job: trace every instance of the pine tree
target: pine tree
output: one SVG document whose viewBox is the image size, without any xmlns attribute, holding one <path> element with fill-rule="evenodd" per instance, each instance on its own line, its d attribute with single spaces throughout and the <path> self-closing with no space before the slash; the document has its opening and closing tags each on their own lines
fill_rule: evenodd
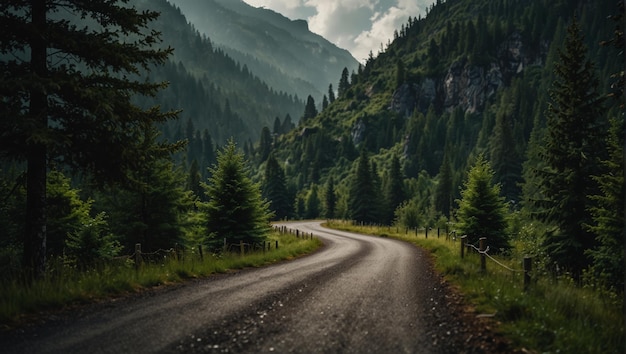
<svg viewBox="0 0 626 354">
<path fill-rule="evenodd" d="M 150 152 L 136 164 L 135 170 L 127 172 L 130 183 L 123 186 L 113 186 L 106 188 L 102 194 L 96 199 L 101 205 L 101 211 L 105 211 L 115 222 L 110 225 L 113 234 L 121 236 L 120 240 L 127 250 L 133 250 L 136 243 L 142 243 L 142 250 L 153 251 L 160 249 L 169 249 L 182 239 L 184 231 L 186 214 L 192 209 L 194 200 L 192 192 L 186 189 L 187 179 L 184 171 L 174 166 L 169 156 L 168 147 L 157 143 L 160 133 L 153 127 L 144 133 L 139 139 L 140 148 Z"/>
<path fill-rule="evenodd" d="M 307 196 L 306 201 L 306 214 L 305 219 L 315 219 L 319 217 L 320 213 L 320 208 L 321 202 L 319 197 L 318 188 L 317 184 L 313 184 Z"/>
<path fill-rule="evenodd" d="M 547 112 L 546 132 L 540 154 L 547 168 L 534 170 L 541 182 L 540 190 L 543 200 L 533 200 L 537 217 L 558 227 L 545 241 L 546 249 L 551 259 L 571 272 L 575 279 L 579 279 L 582 271 L 590 265 L 590 261 L 584 250 L 593 249 L 596 244 L 592 233 L 582 225 L 591 224 L 590 205 L 588 196 L 597 194 L 597 188 L 591 177 L 599 174 L 598 160 L 601 156 L 603 139 L 602 130 L 604 129 L 602 99 L 598 92 L 598 80 L 595 75 L 593 65 L 586 57 L 587 52 L 578 23 L 575 19 L 568 28 L 563 50 L 559 50 L 559 60 L 555 64 L 556 78 L 550 91 L 551 102 Z"/>
<path fill-rule="evenodd" d="M 386 203 L 385 222 L 390 224 L 393 220 L 395 211 L 400 205 L 400 204 L 406 200 L 406 193 L 404 185 L 404 177 L 402 173 L 398 155 L 393 155 L 389 172 L 388 182 L 385 187 L 385 201 Z"/>
<path fill-rule="evenodd" d="M 262 199 L 260 188 L 258 184 L 253 183 L 249 175 L 249 171 L 242 153 L 239 152 L 232 138 L 223 149 L 218 152 L 217 165 L 211 169 L 212 176 L 204 186 L 208 201 L 203 207 L 207 218 L 207 230 L 212 240 L 211 245 L 217 249 L 225 238 L 230 243 L 257 243 L 266 239 L 270 228 L 269 220 L 273 217 L 269 209 L 269 203 Z"/>
<path fill-rule="evenodd" d="M 360 222 L 371 223 L 378 222 L 378 205 L 377 194 L 372 177 L 372 173 L 370 166 L 369 158 L 366 150 L 362 147 L 360 156 L 357 162 L 357 168 L 353 176 L 349 189 L 348 205 L 350 217 L 355 221 Z"/>
<path fill-rule="evenodd" d="M 347 68 L 344 68 L 342 72 L 338 87 L 338 96 L 340 97 L 344 95 L 350 87 L 349 76 L 349 72 Z"/>
<path fill-rule="evenodd" d="M 481 153 L 474 165 L 469 171 L 467 179 L 464 184 L 464 188 L 461 192 L 461 199 L 456 201 L 459 205 L 458 214 L 459 228 L 460 232 L 467 234 L 469 243 L 476 243 L 480 237 L 486 237 L 489 248 L 495 252 L 501 252 L 509 249 L 508 238 L 505 233 L 507 226 L 506 216 L 507 208 L 504 198 L 500 196 L 500 186 L 493 184 L 494 173 L 489 163 Z"/>
<path fill-rule="evenodd" d="M 332 84 L 330 84 L 329 87 L 328 91 L 328 95 L 329 103 L 332 104 L 335 100 L 335 93 Z"/>
<path fill-rule="evenodd" d="M 445 154 L 437 178 L 437 184 L 434 193 L 434 210 L 447 218 L 450 218 L 452 202 L 452 175 L 450 163 L 448 156 L 448 154 Z"/>
<path fill-rule="evenodd" d="M 326 110 L 327 106 L 328 108 L 329 103 L 328 99 L 326 95 L 323 95 L 322 106 L 322 111 Z"/>
<path fill-rule="evenodd" d="M 191 165 L 189 169 L 189 173 L 186 186 L 186 189 L 193 192 L 194 196 L 199 197 L 203 196 L 202 190 L 200 184 L 202 180 L 198 163 L 196 159 L 192 159 Z"/>
<path fill-rule="evenodd" d="M 158 108 L 140 109 L 131 102 L 132 94 L 154 95 L 164 84 L 148 82 L 140 78 L 132 79 L 153 64 L 163 64 L 173 50 L 158 50 L 159 34 L 148 29 L 149 24 L 158 17 L 158 13 L 151 11 L 140 12 L 127 6 L 125 1 L 87 1 L 79 2 L 63 0 L 53 2 L 8 0 L 0 3 L 0 23 L 6 24 L 0 34 L 0 92 L 3 98 L 0 115 L 0 154 L 26 163 L 27 183 L 26 228 L 24 241 L 23 264 L 36 276 L 43 275 L 45 267 L 46 241 L 46 188 L 47 162 L 52 159 L 91 174 L 99 180 L 122 180 L 144 153 L 136 143 L 145 126 L 174 117 L 173 113 L 161 113 Z M 57 15 L 65 13 L 86 23 L 75 25 L 75 20 L 66 20 Z M 24 53 L 19 58 L 13 53 Z"/>
<path fill-rule="evenodd" d="M 272 149 L 273 141 L 272 136 L 268 127 L 263 127 L 261 133 L 259 144 L 258 154 L 260 158 L 260 162 L 265 161 L 269 155 Z"/>
<path fill-rule="evenodd" d="M 324 195 L 324 216 L 328 219 L 334 219 L 337 205 L 337 197 L 335 189 L 335 182 L 333 176 L 330 176 L 326 184 Z"/>
<path fill-rule="evenodd" d="M 304 112 L 302 120 L 302 122 L 305 122 L 312 118 L 316 117 L 318 113 L 313 97 L 310 94 L 307 99 L 307 101 Z"/>
<path fill-rule="evenodd" d="M 267 159 L 264 173 L 263 186 L 263 197 L 270 202 L 270 209 L 274 214 L 276 220 L 282 220 L 291 216 L 293 212 L 293 203 L 286 185 L 285 173 L 272 152 Z"/>
<path fill-rule="evenodd" d="M 624 118 L 613 120 L 607 143 L 609 158 L 602 162 L 606 172 L 598 176 L 593 176 L 594 180 L 600 187 L 600 193 L 590 198 L 598 204 L 590 209 L 593 222 L 588 227 L 590 231 L 594 233 L 597 241 L 597 246 L 587 251 L 593 261 L 593 270 L 598 278 L 607 281 L 607 285 L 617 290 L 622 290 L 624 286 L 624 265 L 625 254 L 622 246 L 624 230 L 626 226 L 624 218 L 625 199 L 624 153 L 623 149 L 624 139 Z"/>
</svg>

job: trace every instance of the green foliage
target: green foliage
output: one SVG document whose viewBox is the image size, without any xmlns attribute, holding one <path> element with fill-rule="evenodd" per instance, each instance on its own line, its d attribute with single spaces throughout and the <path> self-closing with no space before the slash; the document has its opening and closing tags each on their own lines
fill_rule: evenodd
<svg viewBox="0 0 626 354">
<path fill-rule="evenodd" d="M 399 206 L 395 211 L 395 223 L 407 229 L 413 229 L 422 226 L 424 222 L 423 217 L 419 203 L 417 199 L 415 197 L 409 201 L 405 202 Z"/>
<path fill-rule="evenodd" d="M 284 170 L 279 164 L 274 155 L 275 154 L 270 154 L 266 162 L 263 180 L 263 197 L 270 202 L 270 209 L 274 214 L 274 218 L 278 220 L 285 219 L 292 215 L 294 210 L 293 203 L 293 198 L 286 185 Z"/>
<path fill-rule="evenodd" d="M 600 193 L 589 197 L 597 204 L 590 208 L 593 222 L 587 226 L 596 238 L 597 244 L 595 248 L 585 250 L 592 260 L 592 270 L 597 279 L 606 282 L 605 286 L 618 291 L 622 290 L 624 286 L 624 231 L 626 227 L 624 217 L 626 204 L 625 200 L 624 161 L 624 119 L 614 119 L 607 142 L 609 157 L 602 162 L 605 172 L 598 176 L 593 176 L 594 180 L 600 187 Z"/>
<path fill-rule="evenodd" d="M 528 291 L 523 291 L 523 278 L 521 273 L 514 273 L 487 260 L 487 272 L 480 272 L 480 259 L 470 254 L 463 259 L 459 256 L 458 243 L 444 238 L 424 238 L 424 234 L 405 234 L 404 229 L 394 233 L 393 228 L 381 227 L 361 227 L 351 226 L 346 223 L 331 223 L 329 227 L 355 232 L 399 239 L 426 249 L 433 255 L 436 269 L 451 283 L 463 293 L 463 297 L 473 305 L 477 314 L 493 314 L 496 330 L 510 340 L 513 346 L 510 351 L 581 353 L 621 353 L 626 343 L 624 335 L 624 312 L 620 310 L 622 298 L 613 293 L 594 292 L 589 289 L 577 287 L 569 281 L 557 281 L 538 270 L 533 261 L 532 282 Z M 513 269 L 519 269 L 523 258 L 496 257 L 498 261 Z"/>
<path fill-rule="evenodd" d="M 337 204 L 337 198 L 335 186 L 335 181 L 333 176 L 330 176 L 326 184 L 324 192 L 324 215 L 327 219 L 331 219 L 335 218 L 336 214 Z"/>
<path fill-rule="evenodd" d="M 58 256 L 62 256 L 65 248 L 68 235 L 79 233 L 84 227 L 92 222 L 91 213 L 92 200 L 84 201 L 80 198 L 80 191 L 70 187 L 70 179 L 66 177 L 59 171 L 52 171 L 48 173 L 47 184 L 47 195 L 48 211 L 47 216 L 48 220 L 47 225 L 47 251 L 49 255 Z"/>
<path fill-rule="evenodd" d="M 320 216 L 321 206 L 321 202 L 318 191 L 318 187 L 315 183 L 311 187 L 309 192 L 306 198 L 305 205 L 306 210 L 305 219 L 315 219 Z"/>
<path fill-rule="evenodd" d="M 155 130 L 148 130 L 138 140 L 146 149 L 152 151 L 149 155 L 137 162 L 136 169 L 128 173 L 128 179 L 133 182 L 125 186 L 111 186 L 106 188 L 103 193 L 98 194 L 96 198 L 98 209 L 105 212 L 115 222 L 110 224 L 112 233 L 118 236 L 127 250 L 134 250 L 135 243 L 141 243 L 143 251 L 155 251 L 159 249 L 169 249 L 179 242 L 184 234 L 186 214 L 191 211 L 194 201 L 193 193 L 185 188 L 187 179 L 182 170 L 175 167 L 167 157 L 167 150 L 157 144 L 158 134 Z"/>
<path fill-rule="evenodd" d="M 260 186 L 252 181 L 242 153 L 238 152 L 237 148 L 233 140 L 230 140 L 226 146 L 218 152 L 217 165 L 212 168 L 208 183 L 203 185 L 209 202 L 204 203 L 202 207 L 207 217 L 207 229 L 210 236 L 212 248 L 217 248 L 221 245 L 224 238 L 233 243 L 241 242 L 253 244 L 265 240 L 270 230 L 269 221 L 273 215 L 269 210 L 269 203 L 262 199 Z"/>
<path fill-rule="evenodd" d="M 546 222 L 552 223 L 557 227 L 546 240 L 546 247 L 551 258 L 561 266 L 572 272 L 573 276 L 578 279 L 584 269 L 590 265 L 590 261 L 584 250 L 595 248 L 594 236 L 583 225 L 591 223 L 590 205 L 588 196 L 597 193 L 597 188 L 591 177 L 599 173 L 598 159 L 602 157 L 603 147 L 604 111 L 593 64 L 587 59 L 587 50 L 584 44 L 579 24 L 575 19 L 568 28 L 563 50 L 559 52 L 559 61 L 555 63 L 556 78 L 550 91 L 551 100 L 547 114 L 547 129 L 540 152 L 545 168 L 540 167 L 533 171 L 540 184 L 540 195 L 544 198 L 531 200 L 535 208 L 535 215 Z"/>
<path fill-rule="evenodd" d="M 180 261 L 173 257 L 161 257 L 157 263 L 146 262 L 138 271 L 130 258 L 125 262 L 104 262 L 85 271 L 66 263 L 56 262 L 50 265 L 49 272 L 54 275 L 38 280 L 26 287 L 21 280 L 11 279 L 3 282 L 0 294 L 0 323 L 9 326 L 19 323 L 23 315 L 34 314 L 44 310 L 65 308 L 70 304 L 90 302 L 140 291 L 156 286 L 161 286 L 184 281 L 189 278 L 202 277 L 248 267 L 258 267 L 312 252 L 322 245 L 319 239 L 301 239 L 288 234 L 283 235 L 272 233 L 269 240 L 279 242 L 279 250 L 272 247 L 270 251 L 248 253 L 243 256 L 228 253 L 217 256 L 205 253 L 202 260 L 192 247 L 185 249 L 184 261 Z"/>
<path fill-rule="evenodd" d="M 376 189 L 368 155 L 365 149 L 362 149 L 350 185 L 348 206 L 351 219 L 359 222 L 370 223 L 376 223 L 380 221 L 379 214 L 380 200 L 376 199 L 379 193 Z"/>
<path fill-rule="evenodd" d="M 459 208 L 457 214 L 460 233 L 467 234 L 469 243 L 476 243 L 480 237 L 486 237 L 490 249 L 496 252 L 508 251 L 509 245 L 508 235 L 506 234 L 507 226 L 506 216 L 507 206 L 500 194 L 500 185 L 493 185 L 492 181 L 494 174 L 489 162 L 485 160 L 483 155 L 479 155 L 474 165 L 469 171 L 467 180 L 461 193 L 462 198 L 457 201 Z"/>
<path fill-rule="evenodd" d="M 109 225 L 107 219 L 106 214 L 102 212 L 91 218 L 79 229 L 73 232 L 68 233 L 66 241 L 66 256 L 71 260 L 83 267 L 93 266 L 104 261 L 109 261 L 114 257 L 119 255 L 122 250 L 122 245 L 110 231 Z"/>
<path fill-rule="evenodd" d="M 140 11 L 124 2 L 104 2 L 96 5 L 64 1 L 56 3 L 9 1 L 0 4 L 0 23 L 12 23 L 0 35 L 0 91 L 3 103 L 0 108 L 0 156 L 26 163 L 26 221 L 24 243 L 24 266 L 36 276 L 44 275 L 46 257 L 46 178 L 48 161 L 56 161 L 75 170 L 83 171 L 101 181 L 114 181 L 125 180 L 126 172 L 135 168 L 135 164 L 147 151 L 138 141 L 145 129 L 155 123 L 170 120 L 176 116 L 175 112 L 161 112 L 159 107 L 143 109 L 135 105 L 131 99 L 133 95 L 153 96 L 166 85 L 159 82 L 155 83 L 140 77 L 140 71 L 164 63 L 172 52 L 171 48 L 159 49 L 160 34 L 149 30 L 149 24 L 159 17 L 155 11 Z M 56 14 L 70 14 L 70 20 Z"/>
</svg>

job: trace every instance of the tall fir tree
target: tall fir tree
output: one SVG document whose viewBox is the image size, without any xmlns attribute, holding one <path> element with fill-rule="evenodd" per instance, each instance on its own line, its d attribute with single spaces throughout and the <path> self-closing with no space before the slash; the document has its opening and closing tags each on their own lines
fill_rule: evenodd
<svg viewBox="0 0 626 354">
<path fill-rule="evenodd" d="M 335 218 L 335 214 L 337 206 L 337 197 L 335 187 L 335 181 L 333 176 L 330 176 L 326 184 L 324 194 L 324 215 L 327 219 L 331 219 Z"/>
<path fill-rule="evenodd" d="M 379 222 L 378 217 L 378 206 L 377 193 L 372 176 L 368 154 L 365 148 L 362 148 L 359 158 L 357 161 L 357 167 L 349 187 L 348 207 L 351 219 L 358 222 L 371 223 Z"/>
<path fill-rule="evenodd" d="M 607 286 L 621 292 L 624 286 L 624 266 L 625 254 L 622 246 L 624 229 L 626 228 L 624 216 L 626 201 L 626 192 L 624 170 L 625 170 L 623 145 L 625 140 L 624 129 L 624 117 L 613 119 L 609 136 L 607 140 L 608 158 L 602 162 L 606 172 L 598 176 L 593 176 L 595 182 L 599 185 L 600 192 L 590 198 L 597 203 L 590 210 L 593 221 L 591 225 L 587 225 L 590 231 L 594 233 L 597 241 L 597 246 L 587 251 L 592 260 L 593 270 L 598 279 L 605 281 Z"/>
<path fill-rule="evenodd" d="M 338 86 L 338 96 L 340 97 L 344 95 L 350 87 L 349 74 L 348 68 L 344 68 L 342 72 L 340 80 Z"/>
<path fill-rule="evenodd" d="M 439 213 L 447 218 L 449 218 L 451 214 L 452 201 L 453 197 L 452 192 L 452 173 L 448 154 L 446 153 L 442 162 L 437 178 L 437 182 L 434 193 L 434 204 L 435 212 Z"/>
<path fill-rule="evenodd" d="M 575 279 L 579 279 L 581 272 L 591 264 L 586 251 L 596 246 L 594 235 L 583 225 L 591 223 L 590 204 L 588 196 L 597 194 L 597 188 L 591 176 L 599 175 L 599 160 L 602 156 L 603 133 L 605 129 L 603 99 L 598 90 L 598 80 L 594 72 L 594 66 L 587 58 L 587 52 L 578 22 L 575 18 L 568 28 L 563 48 L 559 52 L 559 59 L 555 64 L 555 79 L 549 93 L 551 100 L 547 111 L 546 132 L 540 153 L 546 168 L 533 170 L 539 179 L 541 200 L 531 200 L 535 207 L 535 216 L 557 227 L 545 240 L 546 251 L 553 261 L 570 271 Z"/>
<path fill-rule="evenodd" d="M 46 177 L 50 160 L 87 172 L 101 180 L 125 180 L 126 171 L 134 169 L 144 152 L 137 143 L 145 126 L 175 117 L 175 113 L 162 113 L 158 108 L 141 109 L 133 104 L 131 99 L 134 94 L 153 95 L 165 85 L 158 83 L 152 83 L 140 78 L 140 69 L 148 69 L 152 64 L 164 64 L 172 49 L 158 50 L 160 34 L 149 29 L 150 23 L 158 18 L 158 13 L 151 11 L 140 12 L 128 5 L 128 1 L 27 1 L 9 0 L 0 3 L 0 23 L 6 24 L 0 34 L 0 90 L 3 100 L 0 110 L 0 155 L 24 162 L 27 170 L 27 184 L 26 223 L 22 264 L 36 276 L 42 276 L 45 270 L 46 238 Z M 68 14 L 66 19 L 58 14 Z"/>
<path fill-rule="evenodd" d="M 489 163 L 481 153 L 474 165 L 469 171 L 467 179 L 461 192 L 461 199 L 457 201 L 459 208 L 457 214 L 460 232 L 467 234 L 469 243 L 476 243 L 480 237 L 486 237 L 489 248 L 495 252 L 505 252 L 509 247 L 508 237 L 506 233 L 507 223 L 506 218 L 507 206 L 500 194 L 500 186 L 493 183 L 494 173 Z"/>
<path fill-rule="evenodd" d="M 150 149 L 151 153 L 137 163 L 135 170 L 128 172 L 128 179 L 132 182 L 122 186 L 110 186 L 96 200 L 100 205 L 101 211 L 105 211 L 116 223 L 111 223 L 111 231 L 121 237 L 122 244 L 130 251 L 136 243 L 141 243 L 144 251 L 155 251 L 159 249 L 169 249 L 179 242 L 184 232 L 186 214 L 192 209 L 194 200 L 193 193 L 185 188 L 187 181 L 185 173 L 179 168 L 175 167 L 170 159 L 167 146 L 161 146 L 158 142 L 160 133 L 153 127 L 144 133 L 138 142 L 144 145 L 141 149 Z"/>
<path fill-rule="evenodd" d="M 306 198 L 306 212 L 305 219 L 315 219 L 319 217 L 320 213 L 321 201 L 319 197 L 318 186 L 315 184 L 313 184 L 310 189 L 308 194 Z"/>
<path fill-rule="evenodd" d="M 318 112 L 315 103 L 315 101 L 312 96 L 308 95 L 307 101 L 303 115 L 302 122 L 305 122 L 317 116 Z"/>
<path fill-rule="evenodd" d="M 335 100 L 336 99 L 334 89 L 332 84 L 330 84 L 328 90 L 328 99 L 330 104 L 332 104 Z"/>
<path fill-rule="evenodd" d="M 394 153 L 392 159 L 387 182 L 385 186 L 384 194 L 386 207 L 385 216 L 385 221 L 388 225 L 393 221 L 395 210 L 407 199 L 404 184 L 404 177 L 402 173 L 399 158 Z"/>
<path fill-rule="evenodd" d="M 280 166 L 273 153 L 271 153 L 266 162 L 263 181 L 263 197 L 270 202 L 270 209 L 274 214 L 274 218 L 277 220 L 282 220 L 290 217 L 293 213 L 293 203 L 286 185 L 286 180 L 283 168 Z"/>
<path fill-rule="evenodd" d="M 260 186 L 252 181 L 249 174 L 249 169 L 242 153 L 238 152 L 236 145 L 231 138 L 223 149 L 218 152 L 217 164 L 211 171 L 211 176 L 207 184 L 203 184 L 208 201 L 202 206 L 207 218 L 206 224 L 211 246 L 215 249 L 222 245 L 222 240 L 227 238 L 227 242 L 236 243 L 242 242 L 251 244 L 260 242 L 266 239 L 270 230 L 270 221 L 272 214 L 269 209 L 269 203 L 262 199 Z"/>
</svg>

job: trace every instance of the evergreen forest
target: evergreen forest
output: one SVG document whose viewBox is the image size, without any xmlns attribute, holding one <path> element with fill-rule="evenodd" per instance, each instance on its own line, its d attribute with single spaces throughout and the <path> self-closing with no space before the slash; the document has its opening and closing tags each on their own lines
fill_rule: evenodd
<svg viewBox="0 0 626 354">
<path fill-rule="evenodd" d="M 6 0 L 0 6 L 0 206 L 0 280 L 23 276 L 44 277 L 54 261 L 83 270 L 132 252 L 138 242 L 146 251 L 202 245 L 218 253 L 223 238 L 257 243 L 267 237 L 270 220 L 325 218 L 410 228 L 441 228 L 467 235 L 470 243 L 487 236 L 495 254 L 531 254 L 545 273 L 570 277 L 577 285 L 593 284 L 623 297 L 625 241 L 624 142 L 624 10 L 622 1 L 538 0 L 436 0 L 425 16 L 409 17 L 388 42 L 355 70 L 343 69 L 320 98 L 276 90 L 188 24 L 182 12 L 165 1 L 57 1 L 41 7 L 22 0 Z"/>
</svg>

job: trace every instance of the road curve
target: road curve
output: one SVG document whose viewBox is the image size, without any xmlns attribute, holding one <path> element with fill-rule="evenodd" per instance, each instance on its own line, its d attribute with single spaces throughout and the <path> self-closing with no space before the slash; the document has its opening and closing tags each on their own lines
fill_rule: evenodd
<svg viewBox="0 0 626 354">
<path fill-rule="evenodd" d="M 438 277 L 434 275 L 425 252 L 408 244 L 391 239 L 366 236 L 326 229 L 317 222 L 295 222 L 286 224 L 290 228 L 312 233 L 324 241 L 324 249 L 309 256 L 265 267 L 211 277 L 168 289 L 97 305 L 33 326 L 0 334 L 0 347 L 4 353 L 76 353 L 239 352 L 406 353 L 442 353 L 457 352 L 459 343 L 454 342 L 454 316 L 448 313 Z"/>
</svg>

